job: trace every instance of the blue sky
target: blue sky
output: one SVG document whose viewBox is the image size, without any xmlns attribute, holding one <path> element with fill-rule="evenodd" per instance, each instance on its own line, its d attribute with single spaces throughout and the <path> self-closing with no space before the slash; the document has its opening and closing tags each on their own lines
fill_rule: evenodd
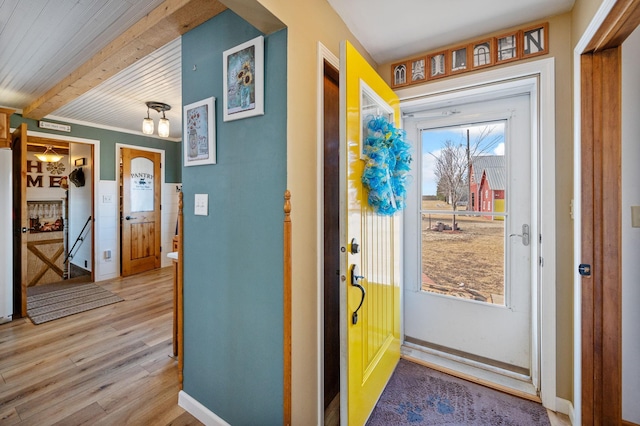
<svg viewBox="0 0 640 426">
<path fill-rule="evenodd" d="M 461 149 L 466 149 L 467 141 L 467 129 L 469 129 L 470 141 L 471 146 L 477 146 L 476 151 L 477 155 L 504 155 L 505 150 L 504 135 L 504 122 L 490 123 L 468 126 L 461 126 L 441 128 L 422 131 L 422 195 L 436 195 L 437 181 L 434 172 L 435 157 L 437 157 L 445 141 L 450 140 Z M 486 127 L 491 125 L 491 134 L 478 144 L 478 138 L 482 131 L 488 128 Z"/>
</svg>

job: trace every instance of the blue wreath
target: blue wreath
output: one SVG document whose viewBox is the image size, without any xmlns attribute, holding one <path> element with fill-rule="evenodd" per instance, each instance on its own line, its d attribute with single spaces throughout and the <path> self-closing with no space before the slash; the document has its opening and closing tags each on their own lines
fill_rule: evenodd
<svg viewBox="0 0 640 426">
<path fill-rule="evenodd" d="M 405 141 L 406 133 L 402 130 L 397 128 L 385 118 L 381 116 L 373 117 L 372 115 L 367 124 L 367 134 L 364 140 L 363 154 L 365 155 L 365 166 L 362 178 L 362 182 L 368 190 L 368 202 L 375 212 L 384 215 L 391 215 L 404 209 L 406 205 L 406 194 L 407 174 L 410 170 L 411 154 L 411 146 Z"/>
</svg>

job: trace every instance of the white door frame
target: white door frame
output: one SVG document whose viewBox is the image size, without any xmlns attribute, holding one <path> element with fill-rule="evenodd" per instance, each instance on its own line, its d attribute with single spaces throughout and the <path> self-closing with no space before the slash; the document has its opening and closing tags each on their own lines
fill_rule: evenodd
<svg viewBox="0 0 640 426">
<path fill-rule="evenodd" d="M 93 183 L 93 200 L 92 215 L 93 219 L 92 240 L 93 249 L 92 270 L 95 282 L 101 274 L 101 268 L 98 256 L 97 243 L 100 237 L 100 216 L 96 214 L 99 203 L 99 193 L 98 188 L 100 177 L 100 140 L 91 139 L 53 134 L 30 130 L 28 130 L 27 135 L 62 141 L 72 143 L 80 143 L 89 145 L 93 145 Z M 15 131 L 12 127 L 11 132 Z"/>
<path fill-rule="evenodd" d="M 543 266 L 539 270 L 539 277 L 533 276 L 539 282 L 539 293 L 532 295 L 535 319 L 532 323 L 532 335 L 541 337 L 534 339 L 533 351 L 539 345 L 539 366 L 532 366 L 532 372 L 539 368 L 541 396 L 543 405 L 553 411 L 557 411 L 556 382 L 556 242 L 555 169 L 555 89 L 554 58 L 545 59 L 440 81 L 430 84 L 401 89 L 397 91 L 401 101 L 401 109 L 421 104 L 436 98 L 441 99 L 461 97 L 461 91 L 479 93 L 491 91 L 494 84 L 510 82 L 516 79 L 533 78 L 537 79 L 537 103 L 532 105 L 532 114 L 537 113 L 538 127 L 534 126 L 532 143 L 538 143 L 540 170 L 539 188 L 531 188 L 545 197 L 539 197 L 540 233 L 543 238 L 539 253 L 533 252 L 532 257 L 539 260 Z"/>
</svg>

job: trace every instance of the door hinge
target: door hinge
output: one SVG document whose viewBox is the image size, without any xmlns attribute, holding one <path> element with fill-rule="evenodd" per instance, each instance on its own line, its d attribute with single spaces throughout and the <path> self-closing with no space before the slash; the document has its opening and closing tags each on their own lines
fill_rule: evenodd
<svg viewBox="0 0 640 426">
<path fill-rule="evenodd" d="M 162 246 L 160 246 L 160 252 L 162 252 Z"/>
<path fill-rule="evenodd" d="M 539 261 L 540 267 L 544 267 L 544 261 L 543 257 L 539 257 Z"/>
</svg>

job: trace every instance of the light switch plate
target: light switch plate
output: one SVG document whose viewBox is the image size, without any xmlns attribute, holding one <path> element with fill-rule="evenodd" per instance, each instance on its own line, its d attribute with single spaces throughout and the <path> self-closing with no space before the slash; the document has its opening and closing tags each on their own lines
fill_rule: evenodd
<svg viewBox="0 0 640 426">
<path fill-rule="evenodd" d="M 631 226 L 635 228 L 640 228 L 640 206 L 631 206 Z"/>
<path fill-rule="evenodd" d="M 197 215 L 207 216 L 208 214 L 208 194 L 195 194 L 195 203 L 194 214 Z"/>
</svg>

